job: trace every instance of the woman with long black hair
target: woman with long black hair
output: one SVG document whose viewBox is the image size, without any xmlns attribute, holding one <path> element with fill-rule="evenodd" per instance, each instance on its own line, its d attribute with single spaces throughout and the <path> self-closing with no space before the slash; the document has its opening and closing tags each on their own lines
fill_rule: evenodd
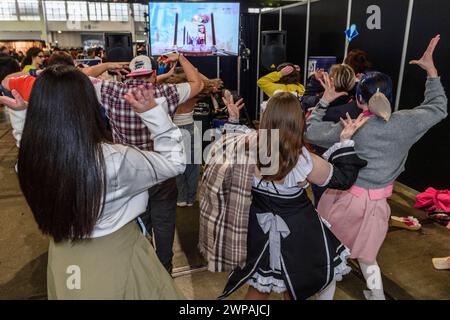
<svg viewBox="0 0 450 320">
<path fill-rule="evenodd" d="M 133 147 L 111 143 L 106 134 L 94 88 L 88 77 L 74 67 L 60 65 L 47 68 L 36 81 L 31 94 L 28 109 L 20 101 L 15 106 L 17 118 L 26 118 L 20 148 L 18 165 L 20 186 L 41 231 L 50 236 L 47 281 L 49 299 L 175 299 L 181 297 L 170 276 L 161 264 L 147 239 L 142 235 L 135 220 L 145 210 L 148 199 L 147 188 L 185 171 L 184 156 L 180 131 L 171 121 L 163 107 L 165 98 L 154 99 L 152 90 L 142 88 L 126 93 L 125 98 L 154 136 L 154 152 L 141 151 Z"/>
</svg>

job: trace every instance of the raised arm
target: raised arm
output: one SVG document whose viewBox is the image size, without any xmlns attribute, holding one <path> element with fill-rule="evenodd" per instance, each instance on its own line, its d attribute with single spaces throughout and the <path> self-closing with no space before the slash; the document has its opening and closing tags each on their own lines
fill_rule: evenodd
<svg viewBox="0 0 450 320">
<path fill-rule="evenodd" d="M 28 104 L 20 95 L 16 90 L 12 90 L 12 94 L 14 98 L 4 96 L 0 96 L 0 105 L 2 104 L 8 107 L 8 111 L 11 125 L 13 130 L 12 133 L 16 142 L 16 146 L 20 148 L 20 145 L 23 129 L 25 122 Z"/>
<path fill-rule="evenodd" d="M 177 65 L 177 63 L 174 63 L 170 70 L 168 72 L 157 76 L 157 83 L 160 83 L 166 80 L 171 77 L 174 73 Z"/>
<path fill-rule="evenodd" d="M 403 110 L 398 113 L 417 124 L 413 126 L 409 126 L 407 130 L 416 135 L 420 135 L 433 126 L 448 116 L 448 100 L 438 74 L 437 68 L 435 67 L 433 55 L 435 49 L 440 40 L 440 35 L 438 35 L 432 39 L 422 57 L 418 60 L 414 60 L 410 61 L 410 64 L 419 66 L 427 72 L 427 80 L 425 86 L 425 98 L 421 105 L 411 110 Z"/>
<path fill-rule="evenodd" d="M 164 108 L 161 106 L 165 98 L 154 99 L 152 89 L 145 90 L 142 86 L 129 92 L 124 97 L 151 132 L 154 144 L 153 147 L 154 151 L 144 151 L 129 147 L 127 150 L 126 159 L 130 166 L 130 170 L 127 174 L 133 177 L 133 182 L 130 188 L 140 190 L 150 187 L 167 179 L 182 173 L 185 169 L 185 160 L 182 137 L 180 130 L 174 125 Z"/>
<path fill-rule="evenodd" d="M 128 66 L 129 62 L 109 62 L 107 63 L 103 63 L 93 66 L 85 68 L 80 69 L 82 72 L 88 76 L 96 78 L 102 74 L 107 71 L 110 71 L 124 73 L 128 73 L 128 70 L 124 69 Z"/>
<path fill-rule="evenodd" d="M 186 57 L 178 53 L 168 53 L 167 58 L 171 61 L 178 61 L 183 69 L 186 75 L 187 80 L 190 86 L 190 92 L 189 97 L 185 100 L 188 100 L 198 95 L 202 90 L 204 85 L 199 73 L 197 69 L 190 63 Z"/>
<path fill-rule="evenodd" d="M 358 157 L 354 149 L 354 142 L 350 139 L 358 129 L 366 123 L 368 118 L 361 115 L 356 120 L 352 120 L 350 116 L 347 116 L 347 120 L 340 119 L 344 129 L 343 129 L 340 135 L 340 142 L 335 144 L 323 154 L 324 159 L 312 153 L 311 157 L 313 164 L 313 169 L 307 177 L 309 182 L 322 186 L 326 186 L 330 188 L 344 190 L 348 189 L 353 185 L 357 178 L 359 170 L 368 163 Z"/>
<path fill-rule="evenodd" d="M 8 75 L 3 79 L 1 83 L 2 87 L 8 90 L 12 90 L 10 89 L 9 80 L 12 78 L 20 77 L 25 75 L 29 75 L 29 73 L 28 72 L 24 72 L 20 71 L 20 72 L 13 73 Z"/>
<path fill-rule="evenodd" d="M 244 125 L 239 125 L 240 119 L 240 111 L 245 105 L 242 98 L 235 102 L 233 96 L 231 95 L 228 97 L 222 97 L 222 99 L 227 108 L 228 114 L 228 122 L 224 126 L 224 133 L 244 134 L 249 133 L 253 130 Z"/>
<path fill-rule="evenodd" d="M 328 148 L 339 141 L 342 128 L 342 123 L 323 122 L 323 118 L 330 103 L 341 96 L 347 95 L 347 92 L 336 92 L 333 81 L 326 72 L 323 75 L 323 79 L 319 79 L 325 90 L 322 98 L 307 120 L 306 122 L 307 126 L 307 130 L 305 134 L 305 137 L 309 142 L 322 147 Z"/>
<path fill-rule="evenodd" d="M 260 78 L 257 82 L 258 87 L 262 89 L 267 96 L 271 97 L 274 93 L 275 91 L 279 90 L 283 90 L 285 89 L 285 85 L 275 83 L 278 81 L 286 74 L 290 73 L 294 70 L 292 66 L 287 66 L 280 71 L 278 72 L 279 71 L 272 72 Z"/>
</svg>

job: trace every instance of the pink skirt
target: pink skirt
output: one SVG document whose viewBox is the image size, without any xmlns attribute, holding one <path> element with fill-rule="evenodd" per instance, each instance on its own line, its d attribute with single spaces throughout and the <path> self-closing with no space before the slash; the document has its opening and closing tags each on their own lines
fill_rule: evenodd
<svg viewBox="0 0 450 320">
<path fill-rule="evenodd" d="M 386 236 L 389 224 L 390 214 L 390 208 L 385 198 L 375 200 L 371 199 L 368 190 L 361 189 L 358 195 L 353 194 L 348 191 L 343 191 L 328 189 L 321 197 L 317 210 L 320 216 L 326 220 L 331 224 L 331 230 L 340 241 L 351 250 L 351 258 L 358 258 L 368 263 L 375 262 L 377 255 Z"/>
</svg>

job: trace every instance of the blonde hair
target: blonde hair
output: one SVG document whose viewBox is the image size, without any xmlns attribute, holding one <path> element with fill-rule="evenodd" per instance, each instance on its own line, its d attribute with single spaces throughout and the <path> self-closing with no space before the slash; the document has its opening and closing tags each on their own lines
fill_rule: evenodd
<svg viewBox="0 0 450 320">
<path fill-rule="evenodd" d="M 336 64 L 331 67 L 330 73 L 330 77 L 333 78 L 335 87 L 337 92 L 348 92 L 352 90 L 355 86 L 356 82 L 356 78 L 355 74 L 353 70 L 349 65 L 343 64 Z"/>
<path fill-rule="evenodd" d="M 381 118 L 387 122 L 390 118 L 391 117 L 392 109 L 390 102 L 384 93 L 380 92 L 379 88 L 378 90 L 377 88 L 377 92 L 369 99 L 368 106 L 369 111 Z"/>
</svg>

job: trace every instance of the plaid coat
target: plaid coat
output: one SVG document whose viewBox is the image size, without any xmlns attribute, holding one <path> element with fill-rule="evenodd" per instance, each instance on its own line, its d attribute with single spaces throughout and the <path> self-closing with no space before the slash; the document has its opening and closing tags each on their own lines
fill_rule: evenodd
<svg viewBox="0 0 450 320">
<path fill-rule="evenodd" d="M 208 270 L 214 272 L 232 271 L 235 267 L 245 265 L 247 253 L 247 243 L 248 221 L 251 202 L 251 180 L 255 172 L 256 166 L 247 152 L 240 162 L 236 165 L 236 153 L 226 155 L 222 161 L 218 152 L 220 148 L 229 147 L 234 151 L 244 147 L 251 143 L 256 143 L 257 133 L 254 131 L 241 135 L 227 134 L 221 137 L 212 147 L 209 160 L 202 179 L 202 185 L 200 191 L 200 215 L 199 238 L 199 249 L 208 262 Z"/>
<path fill-rule="evenodd" d="M 100 86 L 100 101 L 103 106 L 110 121 L 114 143 L 126 144 L 135 146 L 142 150 L 153 151 L 153 143 L 150 132 L 146 126 L 122 96 L 130 90 L 136 88 L 140 85 L 147 87 L 150 85 L 145 80 L 131 79 L 124 83 L 113 81 L 102 81 L 99 83 L 94 83 L 94 85 Z M 176 85 L 168 84 L 158 84 L 153 87 L 156 98 L 161 97 L 165 97 L 168 104 L 169 114 L 172 116 L 175 112 L 179 102 L 179 96 Z"/>
</svg>

